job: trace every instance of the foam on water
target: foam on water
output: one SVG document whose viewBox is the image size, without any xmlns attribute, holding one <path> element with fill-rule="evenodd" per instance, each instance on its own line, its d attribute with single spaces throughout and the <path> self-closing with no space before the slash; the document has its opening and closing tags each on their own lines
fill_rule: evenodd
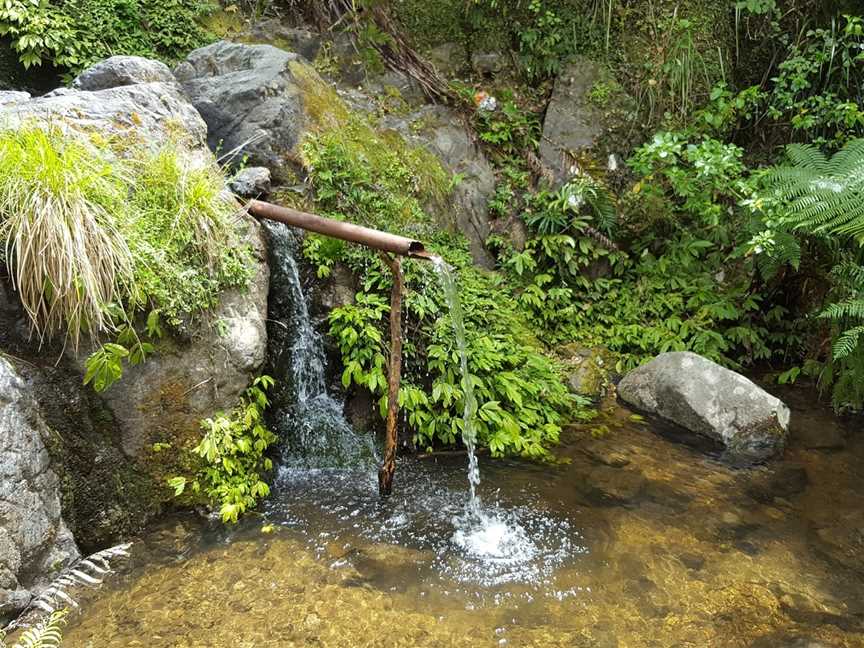
<svg viewBox="0 0 864 648">
<path fill-rule="evenodd" d="M 279 492 L 266 503 L 269 522 L 300 530 L 323 556 L 334 539 L 347 544 L 377 542 L 419 551 L 413 580 L 419 577 L 426 585 L 439 590 L 470 592 L 479 596 L 502 594 L 496 587 L 515 583 L 532 595 L 556 595 L 551 586 L 556 569 L 575 556 L 587 552 L 581 535 L 569 521 L 548 511 L 530 492 L 520 492 L 519 501 L 501 499 L 494 493 L 485 493 L 482 512 L 479 516 L 466 508 L 467 488 L 452 471 L 423 460 L 404 460 L 400 463 L 393 494 L 384 501 L 377 496 L 375 471 L 285 469 Z"/>
</svg>

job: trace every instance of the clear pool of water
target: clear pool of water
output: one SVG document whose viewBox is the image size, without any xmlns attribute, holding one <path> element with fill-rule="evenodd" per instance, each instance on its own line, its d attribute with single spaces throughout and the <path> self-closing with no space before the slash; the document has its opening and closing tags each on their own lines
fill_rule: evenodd
<svg viewBox="0 0 864 648">
<path fill-rule="evenodd" d="M 401 460 L 392 498 L 379 501 L 374 471 L 285 469 L 276 492 L 262 512 L 232 529 L 189 515 L 166 518 L 137 540 L 131 561 L 101 590 L 82 594 L 82 611 L 70 619 L 65 647 L 148 646 L 396 646 L 775 647 L 864 646 L 864 440 L 860 420 L 843 422 L 812 406 L 813 394 L 793 390 L 781 395 L 793 406 L 793 441 L 783 458 L 766 466 L 734 468 L 671 436 L 672 430 L 631 420 L 629 411 L 613 405 L 605 416 L 609 432 L 596 437 L 590 425 L 567 430 L 555 465 L 481 459 L 482 518 L 467 512 L 466 457 L 460 454 Z"/>
</svg>

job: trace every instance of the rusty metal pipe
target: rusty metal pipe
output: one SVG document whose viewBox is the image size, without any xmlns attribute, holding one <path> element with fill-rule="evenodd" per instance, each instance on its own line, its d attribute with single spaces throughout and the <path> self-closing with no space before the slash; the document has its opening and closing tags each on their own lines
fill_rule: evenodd
<svg viewBox="0 0 864 648">
<path fill-rule="evenodd" d="M 422 242 L 412 239 L 342 221 L 335 220 L 258 200 L 251 200 L 248 206 L 249 213 L 257 217 L 280 222 L 328 236 L 360 244 L 368 247 L 397 255 L 429 260 L 433 255 L 426 251 Z"/>
</svg>

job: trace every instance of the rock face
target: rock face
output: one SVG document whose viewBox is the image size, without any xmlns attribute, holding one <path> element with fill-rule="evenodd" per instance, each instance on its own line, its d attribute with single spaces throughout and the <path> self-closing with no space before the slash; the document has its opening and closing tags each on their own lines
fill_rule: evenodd
<svg viewBox="0 0 864 648">
<path fill-rule="evenodd" d="M 689 352 L 664 353 L 650 362 L 628 374 L 618 385 L 618 393 L 623 401 L 641 410 L 658 415 L 687 429 L 722 442 L 731 458 L 749 461 L 765 459 L 781 451 L 785 446 L 790 416 L 788 407 L 747 379 L 700 356 Z"/>
<path fill-rule="evenodd" d="M 475 144 L 452 110 L 442 106 L 427 106 L 405 117 L 391 117 L 382 121 L 382 127 L 397 130 L 407 141 L 425 148 L 435 155 L 450 173 L 460 174 L 461 180 L 454 188 L 446 211 L 435 213 L 440 226 L 462 232 L 468 239 L 473 259 L 480 266 L 490 268 L 494 267 L 494 261 L 486 248 L 485 243 L 490 233 L 488 202 L 495 189 L 495 175 L 492 167 L 482 152 Z"/>
<path fill-rule="evenodd" d="M 579 59 L 563 68 L 556 81 L 544 121 L 540 150 L 541 160 L 554 171 L 559 181 L 566 181 L 572 174 L 573 155 L 593 147 L 602 130 L 599 118 L 589 100 L 589 93 L 596 82 L 602 78 L 602 70 L 598 64 L 584 59 Z"/>
<path fill-rule="evenodd" d="M 54 348 L 35 348 L 27 339 L 26 324 L 15 310 L 17 296 L 5 285 L 0 294 L 0 347 L 32 362 L 25 369 L 51 428 L 63 433 L 53 434 L 49 448 L 62 482 L 63 502 L 70 512 L 67 518 L 82 546 L 98 549 L 121 533 L 132 532 L 158 511 L 161 502 L 170 498 L 164 479 L 177 471 L 173 452 L 152 453 L 154 442 L 167 442 L 178 448 L 200 438 L 199 420 L 231 408 L 264 362 L 267 345 L 266 322 L 269 273 L 259 224 L 245 217 L 246 239 L 253 250 L 254 275 L 248 288 L 224 292 L 217 308 L 193 323 L 181 338 L 160 340 L 158 351 L 143 364 L 128 369 L 121 380 L 100 396 L 80 383 L 88 350 L 83 348 L 77 356 Z M 60 89 L 39 98 L 13 97 L 11 102 L 0 101 L 0 123 L 56 123 L 71 133 L 98 133 L 106 137 L 135 138 L 145 144 L 176 140 L 190 157 L 214 161 L 207 147 L 207 126 L 164 65 L 122 56 L 102 63 L 79 76 L 80 86 L 93 87 L 114 83 L 133 83 L 137 75 L 153 69 L 169 78 L 95 90 Z"/>
<path fill-rule="evenodd" d="M 175 75 L 207 124 L 209 144 L 212 150 L 220 149 L 226 153 L 238 149 L 248 155 L 250 164 L 268 167 L 277 177 L 288 168 L 310 120 L 309 113 L 312 108 L 304 102 L 303 84 L 309 74 L 320 82 L 316 72 L 301 56 L 267 45 L 248 45 L 221 41 L 194 51 L 175 69 Z"/>
<path fill-rule="evenodd" d="M 271 175 L 270 170 L 264 167 L 247 167 L 240 171 L 229 180 L 228 185 L 230 190 L 238 196 L 245 198 L 258 198 L 269 194 L 271 187 Z"/>
<path fill-rule="evenodd" d="M 296 52 L 311 62 L 321 49 L 322 39 L 320 35 L 306 29 L 287 26 L 279 18 L 266 18 L 258 22 L 251 27 L 249 37 L 253 42 L 267 44 L 286 50 Z"/>
<path fill-rule="evenodd" d="M 227 152 L 238 148 L 249 156 L 250 163 L 269 168 L 278 182 L 300 161 L 298 148 L 308 130 L 318 126 L 339 127 L 339 123 L 328 123 L 333 119 L 341 120 L 348 116 L 348 109 L 303 57 L 268 45 L 253 45 L 219 42 L 194 51 L 175 69 L 175 74 L 207 123 L 209 145 Z M 380 128 L 398 132 L 408 143 L 424 147 L 437 156 L 448 172 L 461 174 L 463 180 L 455 187 L 446 210 L 435 210 L 440 226 L 463 232 L 468 237 L 475 263 L 492 268 L 493 261 L 484 246 L 490 232 L 487 203 L 496 186 L 493 169 L 450 109 L 438 106 L 426 106 L 408 116 L 389 116 L 381 120 Z M 354 92 L 352 105 L 371 112 L 376 106 L 366 95 Z M 373 83 L 386 87 L 392 82 L 402 86 L 401 81 L 387 77 Z"/>
<path fill-rule="evenodd" d="M 99 133 L 120 138 L 133 137 L 148 141 L 163 141 L 176 134 L 182 134 L 191 149 L 203 149 L 206 141 L 206 124 L 188 101 L 176 83 L 149 82 L 93 91 L 84 91 L 62 88 L 29 100 L 20 96 L 7 103 L 0 98 L 0 122 L 10 127 L 25 121 L 54 124 L 64 129 Z"/>
<path fill-rule="evenodd" d="M 93 91 L 152 82 L 174 83 L 175 79 L 169 68 L 162 62 L 136 56 L 115 56 L 98 63 L 86 70 L 75 79 L 72 84 L 73 88 L 81 90 Z"/>
<path fill-rule="evenodd" d="M 122 433 L 122 447 L 129 456 L 137 456 L 153 442 L 170 442 L 181 434 L 198 434 L 200 419 L 231 408 L 264 362 L 267 345 L 266 323 L 269 276 L 265 248 L 259 225 L 249 222 L 248 242 L 254 249 L 256 272 L 247 288 L 228 291 L 222 294 L 219 305 L 202 321 L 186 340 L 167 341 L 154 356 L 138 366 L 127 369 L 122 379 L 103 394 L 103 398 L 115 417 Z"/>
<path fill-rule="evenodd" d="M 58 478 L 52 470 L 44 441 L 51 432 L 43 420 L 37 404 L 24 380 L 20 378 L 9 362 L 0 357 L 0 625 L 21 610 L 30 600 L 29 589 L 44 575 L 64 566 L 79 556 L 75 542 L 61 515 Z"/>
<path fill-rule="evenodd" d="M 0 91 L 0 105 L 11 104 L 29 100 L 31 96 L 28 92 L 18 91 Z"/>
</svg>

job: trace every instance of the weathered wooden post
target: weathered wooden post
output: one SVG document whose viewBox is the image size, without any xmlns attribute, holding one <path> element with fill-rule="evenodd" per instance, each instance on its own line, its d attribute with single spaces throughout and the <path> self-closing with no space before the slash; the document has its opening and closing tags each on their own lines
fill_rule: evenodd
<svg viewBox="0 0 864 648">
<path fill-rule="evenodd" d="M 382 253 L 382 257 L 390 269 L 393 276 L 393 285 L 391 291 L 390 322 L 390 348 L 388 370 L 388 399 L 384 456 L 378 475 L 380 495 L 387 496 L 391 493 L 395 467 L 398 437 L 397 421 L 401 378 L 402 345 L 401 310 L 404 285 L 400 257 Z"/>
</svg>

